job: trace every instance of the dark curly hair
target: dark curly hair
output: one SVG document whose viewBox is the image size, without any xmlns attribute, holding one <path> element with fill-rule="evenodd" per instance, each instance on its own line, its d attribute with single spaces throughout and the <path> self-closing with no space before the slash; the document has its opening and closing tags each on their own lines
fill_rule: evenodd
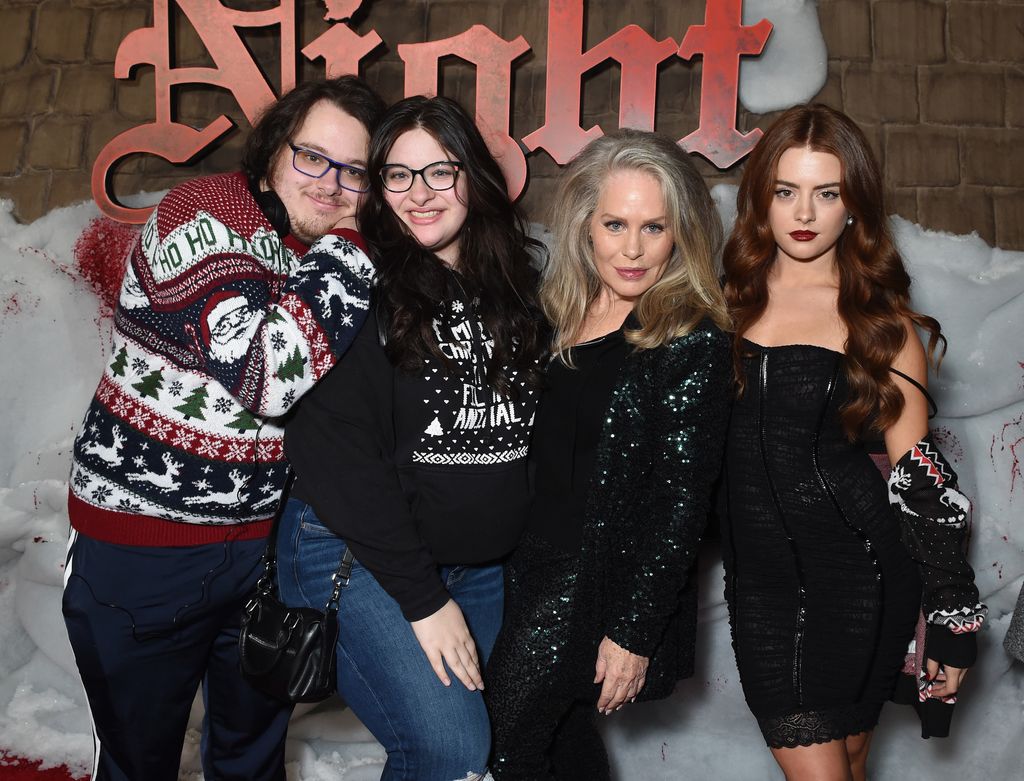
<svg viewBox="0 0 1024 781">
<path fill-rule="evenodd" d="M 779 160 L 787 149 L 804 147 L 836 156 L 841 164 L 840 199 L 855 221 L 844 229 L 835 248 L 839 274 L 838 313 L 847 329 L 844 365 L 852 393 L 840 413 L 845 432 L 854 439 L 866 424 L 882 432 L 896 422 L 903 408 L 903 397 L 888 370 L 906 342 L 908 320 L 929 333 L 928 357 L 934 361 L 937 348 L 945 343 L 938 321 L 911 309 L 909 297 L 910 280 L 889 229 L 883 197 L 882 175 L 865 135 L 848 116 L 821 104 L 793 107 L 782 114 L 766 132 L 746 162 L 737 197 L 737 219 L 723 254 L 726 300 L 735 323 L 734 362 L 737 380 L 743 390 L 741 337 L 764 313 L 768 300 L 768 279 L 777 251 L 768 216 Z"/>
<path fill-rule="evenodd" d="M 511 391 L 505 367 L 521 369 L 530 384 L 537 384 L 536 361 L 543 347 L 543 321 L 537 301 L 537 274 L 531 264 L 531 251 L 541 251 L 542 244 L 528 236 L 523 216 L 509 196 L 504 176 L 467 111 L 450 98 L 416 96 L 399 101 L 387 111 L 371 141 L 368 159 L 371 188 L 360 203 L 358 219 L 361 231 L 374 249 L 376 270 L 376 306 L 387 336 L 386 347 L 391 363 L 409 372 L 421 371 L 424 359 L 434 357 L 449 365 L 439 348 L 432 325 L 440 303 L 460 284 L 469 296 L 478 298 L 477 313 L 494 343 L 487 369 L 487 383 L 506 397 Z M 461 163 L 458 176 L 466 179 L 467 216 L 459 234 L 459 257 L 454 273 L 434 253 L 421 247 L 387 203 L 380 172 L 394 143 L 402 134 L 415 129 L 425 130 L 456 161 Z"/>
<path fill-rule="evenodd" d="M 264 110 L 247 139 L 242 159 L 242 169 L 253 186 L 266 178 L 274 157 L 305 119 L 311 108 L 324 99 L 362 123 L 370 136 L 375 131 L 386 108 L 384 101 L 358 77 L 347 75 L 331 79 L 319 79 L 302 82 Z"/>
</svg>

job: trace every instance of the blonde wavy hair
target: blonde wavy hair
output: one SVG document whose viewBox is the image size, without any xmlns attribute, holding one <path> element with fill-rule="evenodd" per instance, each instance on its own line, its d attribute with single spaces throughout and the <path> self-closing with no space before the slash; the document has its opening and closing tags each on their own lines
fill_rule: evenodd
<svg viewBox="0 0 1024 781">
<path fill-rule="evenodd" d="M 543 273 L 540 295 L 542 307 L 553 328 L 552 353 L 571 366 L 569 353 L 580 331 L 588 308 L 598 297 L 602 284 L 594 263 L 589 227 L 607 177 L 615 171 L 630 170 L 647 172 L 659 182 L 666 208 L 666 226 L 673 236 L 674 249 L 662 277 L 639 298 L 634 310 L 640 329 L 626 329 L 625 338 L 638 349 L 655 349 L 691 331 L 706 316 L 724 330 L 730 330 L 730 321 L 718 279 L 715 260 L 722 243 L 723 233 L 721 223 L 706 185 L 687 154 L 672 140 L 655 133 L 624 128 L 590 142 L 564 170 L 549 220 L 553 235 L 550 257 Z"/>
</svg>

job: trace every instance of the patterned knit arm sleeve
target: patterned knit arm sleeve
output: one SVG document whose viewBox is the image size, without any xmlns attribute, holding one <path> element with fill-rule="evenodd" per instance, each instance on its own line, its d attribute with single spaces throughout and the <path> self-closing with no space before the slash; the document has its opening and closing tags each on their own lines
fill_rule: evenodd
<svg viewBox="0 0 1024 781">
<path fill-rule="evenodd" d="M 245 206 L 248 192 L 219 192 L 216 178 L 173 189 L 152 214 L 131 257 L 118 315 L 121 329 L 171 359 L 212 376 L 249 412 L 266 417 L 281 416 L 332 367 L 350 344 L 366 316 L 373 269 L 358 233 L 339 229 L 318 239 L 300 259 L 263 220 L 259 212 L 237 214 L 220 203 L 231 198 Z"/>
<path fill-rule="evenodd" d="M 637 520 L 638 535 L 621 543 L 630 549 L 623 559 L 623 587 L 612 603 L 607 634 L 617 644 L 638 655 L 651 657 L 670 619 L 678 608 L 679 593 L 684 587 L 709 515 L 712 484 L 719 472 L 726 431 L 731 377 L 727 338 L 716 329 L 698 329 L 672 344 L 662 377 L 651 377 L 658 389 L 647 409 L 634 408 L 632 425 L 653 439 L 651 470 L 641 489 L 654 495 L 645 517 Z M 635 472 L 634 466 L 623 465 L 624 475 Z"/>
<path fill-rule="evenodd" d="M 900 521 L 903 542 L 918 566 L 923 585 L 922 608 L 929 626 L 928 656 L 956 666 L 968 666 L 974 662 L 974 633 L 982 626 L 988 608 L 980 602 L 973 571 L 966 558 L 970 503 L 958 488 L 957 476 L 937 447 L 929 434 L 902 456 L 892 469 L 888 483 L 890 500 Z"/>
</svg>

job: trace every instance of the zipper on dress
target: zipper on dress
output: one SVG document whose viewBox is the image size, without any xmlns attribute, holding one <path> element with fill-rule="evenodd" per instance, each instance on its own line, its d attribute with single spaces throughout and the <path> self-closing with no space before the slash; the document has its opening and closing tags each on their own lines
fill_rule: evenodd
<svg viewBox="0 0 1024 781">
<path fill-rule="evenodd" d="M 877 555 L 870 540 L 863 531 L 852 524 L 837 498 L 820 465 L 819 456 L 819 440 L 827 412 L 832 403 L 841 363 L 837 357 L 827 388 L 824 401 L 814 435 L 812 451 L 812 462 L 817 481 L 846 527 L 859 539 L 871 563 L 878 586 L 876 603 L 879 607 L 884 603 L 884 583 Z M 865 668 L 865 672 L 859 686 L 858 699 L 863 695 L 869 674 L 873 668 L 878 649 L 877 641 L 872 652 L 870 662 Z M 875 611 L 875 637 L 880 637 L 882 613 L 880 607 Z"/>
<path fill-rule="evenodd" d="M 788 525 L 775 483 L 772 479 L 768 464 L 764 407 L 767 394 L 768 362 L 769 355 L 767 350 L 762 350 L 760 355 L 759 376 L 758 421 L 759 444 L 761 453 L 762 463 L 775 507 L 791 550 L 798 580 L 797 607 L 793 640 L 792 686 L 799 705 L 803 706 L 802 685 L 802 670 L 803 648 L 806 618 L 806 593 L 804 573 L 799 553 Z"/>
</svg>

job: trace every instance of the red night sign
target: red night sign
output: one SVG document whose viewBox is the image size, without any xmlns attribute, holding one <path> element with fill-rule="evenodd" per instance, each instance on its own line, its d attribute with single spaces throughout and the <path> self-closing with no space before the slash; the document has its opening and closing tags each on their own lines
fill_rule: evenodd
<svg viewBox="0 0 1024 781">
<path fill-rule="evenodd" d="M 766 19 L 751 27 L 742 24 L 742 0 L 706 0 L 705 23 L 687 28 L 680 42 L 670 37 L 657 41 L 637 25 L 628 25 L 586 51 L 582 51 L 584 0 L 549 0 L 545 124 L 522 139 L 522 146 L 509 135 L 513 63 L 532 48 L 522 36 L 508 42 L 483 25 L 475 25 L 459 35 L 439 41 L 398 44 L 397 52 L 405 64 L 405 95 L 437 94 L 440 60 L 456 56 L 476 66 L 476 120 L 505 174 L 510 193 L 517 198 L 526 184 L 527 168 L 524 150 L 545 149 L 559 165 L 568 162 L 587 142 L 603 134 L 599 127 L 580 127 L 583 75 L 611 58 L 620 65 L 619 127 L 654 129 L 658 65 L 675 56 L 687 60 L 703 55 L 699 127 L 678 142 L 688 151 L 700 154 L 722 169 L 747 155 L 761 135 L 759 129 L 740 134 L 736 124 L 740 56 L 760 54 L 773 26 Z M 153 207 L 127 208 L 115 202 L 108 190 L 111 169 L 130 154 L 153 154 L 173 163 L 186 163 L 231 129 L 234 123 L 223 114 L 199 130 L 171 119 L 171 88 L 185 84 L 208 84 L 228 90 L 251 123 L 276 95 L 243 43 L 239 29 L 279 27 L 282 90 L 290 89 L 296 82 L 296 3 L 283 0 L 278 7 L 257 11 L 233 10 L 207 0 L 153 0 L 154 26 L 133 31 L 120 43 L 115 62 L 114 77 L 126 79 L 136 65 L 152 65 L 155 72 L 155 121 L 129 129 L 113 138 L 99 153 L 92 172 L 92 194 L 101 210 L 116 221 L 143 223 Z M 324 59 L 327 76 L 358 73 L 360 62 L 383 42 L 374 30 L 361 36 L 344 23 L 359 7 L 363 0 L 326 0 L 326 19 L 334 22 L 329 29 L 300 50 L 308 60 Z M 170 60 L 170 2 L 174 2 L 198 33 L 215 66 L 211 67 L 172 67 Z"/>
</svg>

